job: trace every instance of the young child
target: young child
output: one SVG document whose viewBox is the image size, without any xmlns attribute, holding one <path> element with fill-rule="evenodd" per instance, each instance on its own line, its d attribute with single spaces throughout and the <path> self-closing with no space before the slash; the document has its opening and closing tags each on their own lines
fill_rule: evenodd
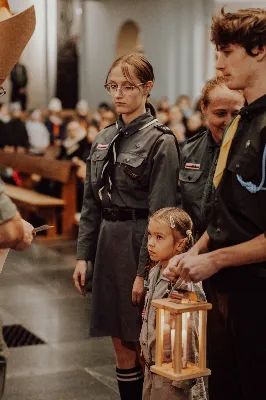
<svg viewBox="0 0 266 400">
<path fill-rule="evenodd" d="M 172 382 L 171 380 L 150 372 L 150 366 L 155 364 L 156 332 L 156 311 L 151 305 L 151 300 L 167 297 L 171 287 L 171 282 L 162 276 L 162 272 L 166 267 L 169 261 L 174 255 L 182 253 L 188 250 L 193 244 L 192 227 L 192 223 L 191 219 L 186 212 L 181 209 L 175 208 L 164 208 L 153 214 L 149 221 L 148 230 L 148 249 L 151 260 L 159 263 L 150 271 L 148 290 L 145 301 L 145 305 L 143 315 L 143 324 L 140 337 L 140 342 L 146 366 L 143 393 L 143 400 L 205 400 L 207 399 L 203 378 L 178 382 Z M 188 330 L 187 361 L 196 363 L 198 359 L 198 313 L 192 313 L 189 319 Z M 200 282 L 196 284 L 192 283 L 187 284 L 181 281 L 175 284 L 180 289 L 188 289 L 195 292 L 199 300 L 205 301 L 205 296 Z M 166 340 L 167 336 L 165 332 L 164 341 L 164 362 L 172 362 L 171 351 L 171 337 Z"/>
</svg>

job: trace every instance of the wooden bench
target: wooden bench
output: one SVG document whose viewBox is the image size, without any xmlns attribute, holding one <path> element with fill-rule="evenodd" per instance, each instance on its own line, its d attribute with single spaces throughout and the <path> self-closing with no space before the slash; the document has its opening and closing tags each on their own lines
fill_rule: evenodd
<svg viewBox="0 0 266 400">
<path fill-rule="evenodd" d="M 6 194 L 14 201 L 22 215 L 26 219 L 29 212 L 32 212 L 44 219 L 46 223 L 55 227 L 47 231 L 46 239 L 63 238 L 68 238 L 72 237 L 72 229 L 74 222 L 74 218 L 76 211 L 76 179 L 75 166 L 69 161 L 45 159 L 45 157 L 26 155 L 27 154 L 10 153 L 0 150 L 0 167 L 10 167 L 18 171 L 22 177 L 22 187 L 6 184 Z M 53 180 L 62 183 L 61 198 L 54 197 L 38 193 L 34 189 L 34 181 L 31 179 L 33 174 L 37 175 L 44 178 Z M 58 214 L 62 212 L 62 233 L 58 236 Z"/>
</svg>

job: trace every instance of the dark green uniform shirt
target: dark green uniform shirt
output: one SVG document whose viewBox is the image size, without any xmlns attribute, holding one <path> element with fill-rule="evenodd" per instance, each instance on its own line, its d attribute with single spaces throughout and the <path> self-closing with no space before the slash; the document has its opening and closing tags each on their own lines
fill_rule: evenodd
<svg viewBox="0 0 266 400">
<path fill-rule="evenodd" d="M 212 137 L 211 133 L 209 130 L 201 132 L 190 139 L 188 141 L 182 150 L 182 157 L 181 168 L 179 176 L 182 196 L 182 203 L 184 208 L 192 219 L 194 227 L 194 234 L 201 235 L 206 230 L 207 226 L 205 220 L 203 222 L 200 214 L 201 204 L 204 192 L 205 185 L 212 165 L 215 152 L 218 147 Z M 211 207 L 208 204 L 207 212 L 209 215 Z"/>
<path fill-rule="evenodd" d="M 116 124 L 106 128 L 98 135 L 92 146 L 91 153 L 87 163 L 87 170 L 83 206 L 81 216 L 77 249 L 77 259 L 94 260 L 102 214 L 102 202 L 99 196 L 99 191 L 102 185 L 102 171 L 105 164 L 109 146 L 119 130 L 123 136 L 121 141 L 113 174 L 112 185 L 111 207 L 137 209 L 145 209 L 151 214 L 162 207 L 175 206 L 181 206 L 181 198 L 178 186 L 179 162 L 179 153 L 176 139 L 169 129 L 157 123 L 140 130 L 144 126 L 155 118 L 148 112 L 133 120 L 129 125 L 124 125 L 121 118 Z M 146 242 L 141 253 L 138 274 L 142 274 L 147 260 Z"/>
<path fill-rule="evenodd" d="M 11 219 L 15 217 L 17 210 L 17 209 L 14 203 L 10 200 L 8 196 L 5 195 L 4 190 L 4 184 L 0 178 L 0 224 L 2 224 Z"/>
<path fill-rule="evenodd" d="M 229 154 L 226 168 L 221 181 L 215 193 L 215 196 L 212 213 L 212 220 L 207 229 L 210 239 L 210 250 L 236 245 L 250 240 L 266 232 L 266 190 L 262 190 L 257 193 L 251 193 L 244 187 L 239 182 L 237 175 L 241 176 L 244 181 L 250 181 L 259 186 L 266 171 L 265 165 L 262 165 L 262 158 L 266 143 L 266 94 L 249 105 L 240 110 L 241 118 L 238 129 L 232 144 Z M 258 264 L 224 269 L 217 273 L 214 278 L 220 286 L 222 290 L 240 290 L 248 288 L 248 290 L 256 290 L 256 284 L 252 284 L 252 280 L 262 276 L 266 277 L 266 262 Z M 266 182 L 262 185 L 266 188 Z"/>
</svg>

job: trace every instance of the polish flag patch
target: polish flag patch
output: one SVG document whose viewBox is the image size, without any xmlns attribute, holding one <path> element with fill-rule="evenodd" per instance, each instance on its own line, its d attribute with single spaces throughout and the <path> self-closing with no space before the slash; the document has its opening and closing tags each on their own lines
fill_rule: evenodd
<svg viewBox="0 0 266 400">
<path fill-rule="evenodd" d="M 192 163 L 186 163 L 185 166 L 186 169 L 199 170 L 200 168 L 200 164 Z"/>
<path fill-rule="evenodd" d="M 98 144 L 97 149 L 101 150 L 105 150 L 108 149 L 109 145 L 110 144 Z"/>
</svg>

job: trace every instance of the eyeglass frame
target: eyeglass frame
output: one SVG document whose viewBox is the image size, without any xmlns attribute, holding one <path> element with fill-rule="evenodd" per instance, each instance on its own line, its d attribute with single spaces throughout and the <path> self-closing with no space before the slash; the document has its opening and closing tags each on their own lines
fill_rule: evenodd
<svg viewBox="0 0 266 400">
<path fill-rule="evenodd" d="M 0 87 L 0 98 L 6 94 L 6 92 L 4 88 L 2 87 Z"/>
<path fill-rule="evenodd" d="M 133 89 L 136 88 L 140 88 L 138 87 L 144 85 L 148 83 L 148 81 L 146 82 L 144 82 L 137 85 L 131 85 L 132 91 L 133 93 Z M 107 84 L 105 84 L 104 87 L 110 95 L 112 95 L 111 92 L 109 92 L 107 87 L 112 84 L 109 83 Z M 117 85 L 117 87 L 115 91 L 116 94 L 117 90 L 119 90 L 123 95 L 123 89 Z"/>
</svg>

